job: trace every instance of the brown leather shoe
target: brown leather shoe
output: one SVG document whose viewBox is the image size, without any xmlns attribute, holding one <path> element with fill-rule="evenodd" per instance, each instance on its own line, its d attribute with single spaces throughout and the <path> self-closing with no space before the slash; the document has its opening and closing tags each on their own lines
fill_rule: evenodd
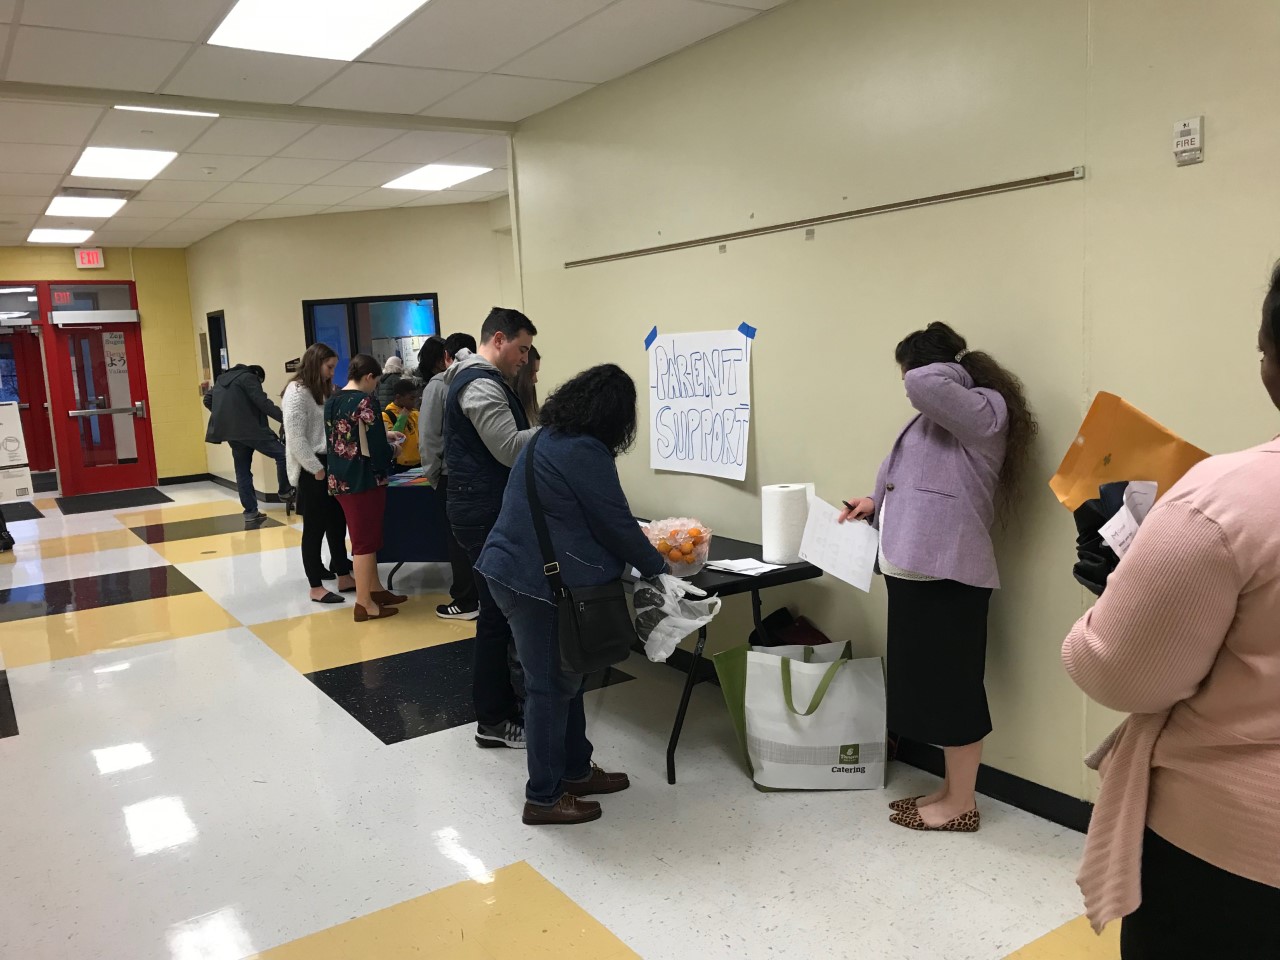
<svg viewBox="0 0 1280 960">
<path fill-rule="evenodd" d="M 571 796 L 581 797 L 619 792 L 628 788 L 630 784 L 628 775 L 624 773 L 609 773 L 592 763 L 590 776 L 586 780 L 580 781 L 573 781 L 563 780 L 561 786 Z"/>
<path fill-rule="evenodd" d="M 375 591 L 370 594 L 372 600 L 380 606 L 401 604 L 407 601 L 408 596 L 396 594 L 389 591 L 384 590 L 382 591 Z"/>
<path fill-rule="evenodd" d="M 400 612 L 397 608 L 389 606 L 380 608 L 379 614 L 370 614 L 367 609 L 358 603 L 354 605 L 354 621 L 358 623 L 373 620 L 384 619 L 396 615 Z"/>
<path fill-rule="evenodd" d="M 549 807 L 530 803 L 525 803 L 522 820 L 525 825 L 569 825 L 590 822 L 601 818 L 603 812 L 598 802 L 582 800 L 566 792 L 555 805 Z"/>
</svg>

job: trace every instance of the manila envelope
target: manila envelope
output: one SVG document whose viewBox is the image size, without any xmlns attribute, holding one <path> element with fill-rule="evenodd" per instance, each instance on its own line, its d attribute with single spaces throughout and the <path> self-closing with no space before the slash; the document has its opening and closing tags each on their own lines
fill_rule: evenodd
<svg viewBox="0 0 1280 960">
<path fill-rule="evenodd" d="M 1087 500 L 1098 497 L 1101 484 L 1117 481 L 1146 480 L 1158 483 L 1158 495 L 1162 496 L 1194 465 L 1207 458 L 1209 454 L 1182 439 L 1119 397 L 1102 391 L 1095 398 L 1075 439 L 1049 485 L 1063 506 L 1074 511 Z"/>
</svg>

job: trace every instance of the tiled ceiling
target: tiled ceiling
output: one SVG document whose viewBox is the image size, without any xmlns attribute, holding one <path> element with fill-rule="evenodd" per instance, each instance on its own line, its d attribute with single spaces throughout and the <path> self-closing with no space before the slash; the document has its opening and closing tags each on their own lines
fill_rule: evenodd
<svg viewBox="0 0 1280 960">
<path fill-rule="evenodd" d="M 492 199 L 506 193 L 509 125 L 751 18 L 784 0 L 431 0 L 352 63 L 211 46 L 206 43 L 235 0 L 0 0 L 0 244 L 23 243 L 32 227 L 94 228 L 93 244 L 183 247 L 235 221 Z M 69 172 L 86 145 L 176 150 L 178 157 L 150 183 L 73 178 Z M 137 190 L 137 195 L 111 220 L 79 221 L 42 216 L 50 198 L 64 186 Z M 494 171 L 448 190 L 429 193 L 381 189 L 381 185 L 430 162 L 491 166 Z M 219 119 L 112 110 L 106 102 L 121 93 L 163 95 L 182 107 L 181 97 L 218 102 Z M 60 87 L 104 91 L 92 104 L 83 92 L 58 97 Z M 23 85 L 41 84 L 41 99 L 23 98 Z M 357 119 L 312 108 L 382 115 Z"/>
</svg>

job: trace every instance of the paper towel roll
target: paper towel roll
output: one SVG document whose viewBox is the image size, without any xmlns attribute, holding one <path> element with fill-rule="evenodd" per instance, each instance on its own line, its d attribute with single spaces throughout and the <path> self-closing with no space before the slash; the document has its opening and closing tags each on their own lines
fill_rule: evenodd
<svg viewBox="0 0 1280 960">
<path fill-rule="evenodd" d="M 762 508 L 762 558 L 766 563 L 789 564 L 798 562 L 800 549 L 808 512 L 808 498 L 813 485 L 801 483 L 797 484 L 778 484 L 765 486 L 761 488 Z"/>
</svg>

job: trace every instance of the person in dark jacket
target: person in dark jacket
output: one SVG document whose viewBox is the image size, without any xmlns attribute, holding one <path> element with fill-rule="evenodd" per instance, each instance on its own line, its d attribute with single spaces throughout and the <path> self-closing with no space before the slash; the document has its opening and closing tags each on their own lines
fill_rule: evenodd
<svg viewBox="0 0 1280 960">
<path fill-rule="evenodd" d="M 558 637 L 558 612 L 544 568 L 524 479 L 529 446 L 517 458 L 498 519 L 475 568 L 511 627 L 524 671 L 526 689 L 525 728 L 529 777 L 522 822 L 530 825 L 583 823 L 601 817 L 600 804 L 579 798 L 622 791 L 630 785 L 626 774 L 604 772 L 592 762 L 592 746 L 587 738 L 583 699 L 584 676 L 567 672 L 562 666 Z M 543 433 L 533 448 L 534 477 L 563 582 L 570 588 L 598 586 L 618 580 L 626 568 L 633 565 L 644 579 L 666 572 L 666 559 L 652 546 L 635 519 L 619 481 L 614 459 L 635 441 L 637 393 L 633 380 L 615 364 L 590 368 L 559 388 L 547 401 L 540 414 Z"/>
<path fill-rule="evenodd" d="M 218 377 L 211 391 L 203 397 L 204 404 L 211 412 L 205 442 L 215 444 L 226 442 L 231 448 L 240 500 L 243 508 L 246 528 L 251 529 L 262 525 L 268 517 L 259 511 L 252 473 L 253 453 L 257 451 L 275 460 L 280 498 L 286 501 L 293 493 L 287 471 L 285 447 L 268 426 L 268 417 L 282 423 L 283 416 L 279 407 L 268 397 L 263 388 L 265 373 L 262 367 L 239 364 Z"/>
<path fill-rule="evenodd" d="M 394 400 L 396 387 L 404 378 L 404 362 L 398 355 L 390 357 L 384 364 L 383 372 L 377 380 L 374 396 L 379 409 L 384 410 Z"/>
<path fill-rule="evenodd" d="M 447 515 L 455 536 L 474 566 L 500 513 L 511 465 L 533 434 L 521 403 L 506 381 L 526 362 L 537 329 L 525 315 L 513 309 L 494 307 L 484 322 L 478 351 L 450 368 L 450 385 L 445 406 L 445 472 L 449 476 Z M 525 747 L 519 702 L 507 654 L 512 641 L 511 630 L 481 578 L 476 578 L 478 613 L 474 651 L 473 698 L 477 721 L 476 742 L 480 747 Z"/>
</svg>

